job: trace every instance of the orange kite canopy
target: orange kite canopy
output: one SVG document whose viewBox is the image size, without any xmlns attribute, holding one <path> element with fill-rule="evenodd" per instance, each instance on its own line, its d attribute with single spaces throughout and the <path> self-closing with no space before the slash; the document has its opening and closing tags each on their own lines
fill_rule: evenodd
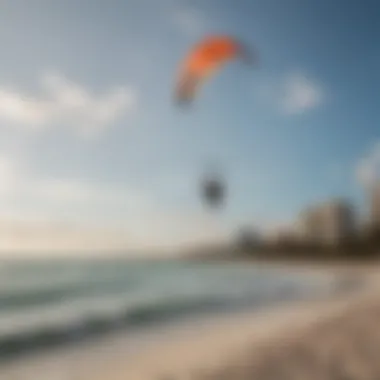
<svg viewBox="0 0 380 380">
<path fill-rule="evenodd" d="M 204 80 L 216 72 L 221 66 L 234 59 L 241 58 L 251 62 L 251 58 L 243 45 L 233 37 L 221 35 L 216 36 L 209 36 L 204 39 L 193 47 L 182 63 L 180 69 L 178 81 L 176 87 L 176 100 L 182 103 L 190 102 L 194 97 L 199 86 Z"/>
</svg>

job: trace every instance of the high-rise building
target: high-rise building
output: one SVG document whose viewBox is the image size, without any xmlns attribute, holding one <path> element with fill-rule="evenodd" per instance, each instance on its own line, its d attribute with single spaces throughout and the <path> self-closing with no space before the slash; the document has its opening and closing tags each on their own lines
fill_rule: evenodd
<svg viewBox="0 0 380 380">
<path fill-rule="evenodd" d="M 300 240 L 308 243 L 315 244 L 321 243 L 321 237 L 323 233 L 322 229 L 323 225 L 321 222 L 320 208 L 316 207 L 309 207 L 301 213 L 298 222 L 298 235 L 300 238 Z"/>
<path fill-rule="evenodd" d="M 353 209 L 350 204 L 342 200 L 334 200 L 308 209 L 301 214 L 300 227 L 302 230 L 303 240 L 312 244 L 335 245 L 340 243 L 350 238 L 355 230 L 355 222 Z"/>
<path fill-rule="evenodd" d="M 369 196 L 370 210 L 369 209 L 370 219 L 370 223 L 369 223 L 371 228 L 380 228 L 380 183 L 375 183 L 371 188 Z"/>
<path fill-rule="evenodd" d="M 322 215 L 324 235 L 323 239 L 326 244 L 335 245 L 343 242 L 349 239 L 354 234 L 355 228 L 355 222 L 353 209 L 351 205 L 343 201 L 338 200 L 324 204 L 321 209 Z"/>
</svg>

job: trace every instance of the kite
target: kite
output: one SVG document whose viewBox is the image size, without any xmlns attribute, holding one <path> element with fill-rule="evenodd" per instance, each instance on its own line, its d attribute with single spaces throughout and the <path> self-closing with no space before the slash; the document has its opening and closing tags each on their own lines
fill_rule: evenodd
<svg viewBox="0 0 380 380">
<path fill-rule="evenodd" d="M 256 57 L 239 41 L 232 37 L 223 35 L 207 36 L 192 48 L 185 58 L 180 67 L 179 74 L 175 89 L 175 98 L 178 103 L 184 104 L 189 103 L 193 100 L 197 93 L 201 84 L 215 74 L 226 64 L 236 59 L 240 59 L 250 64 L 256 63 Z"/>
<path fill-rule="evenodd" d="M 225 195 L 226 190 L 225 185 L 221 179 L 214 175 L 205 177 L 201 184 L 201 194 L 203 199 L 206 204 L 212 208 L 217 208 L 222 205 Z"/>
</svg>

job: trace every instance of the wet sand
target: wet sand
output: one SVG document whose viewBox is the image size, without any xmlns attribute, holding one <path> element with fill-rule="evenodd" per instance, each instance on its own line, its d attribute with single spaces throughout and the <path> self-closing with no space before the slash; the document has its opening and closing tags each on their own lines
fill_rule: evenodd
<svg viewBox="0 0 380 380">
<path fill-rule="evenodd" d="M 337 276 L 342 279 L 340 294 L 315 300 L 292 302 L 261 312 L 254 311 L 210 319 L 178 329 L 163 331 L 148 346 L 134 352 L 126 349 L 123 338 L 104 340 L 97 350 L 87 350 L 85 355 L 80 349 L 69 354 L 58 356 L 53 360 L 32 360 L 20 370 L 12 367 L 0 372 L 0 380 L 48 379 L 53 380 L 122 380 L 178 380 L 192 379 L 196 380 L 301 379 L 380 379 L 380 362 L 376 357 L 380 351 L 380 292 L 379 269 L 372 266 L 359 268 L 341 266 L 333 269 Z M 344 291 L 357 285 L 360 280 L 365 281 L 365 287 L 355 292 Z M 306 266 L 303 270 L 312 271 L 324 269 Z M 346 369 L 352 373 L 351 377 L 342 373 Z M 374 378 L 369 371 L 377 372 Z M 290 270 L 296 269 L 291 265 Z"/>
</svg>

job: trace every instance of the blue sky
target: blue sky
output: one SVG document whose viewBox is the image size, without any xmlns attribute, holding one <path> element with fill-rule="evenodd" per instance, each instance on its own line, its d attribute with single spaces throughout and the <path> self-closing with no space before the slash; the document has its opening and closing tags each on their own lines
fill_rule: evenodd
<svg viewBox="0 0 380 380">
<path fill-rule="evenodd" d="M 378 159 L 378 123 L 380 48 L 378 44 L 380 7 L 376 1 L 334 0 L 193 0 L 118 0 L 100 1 L 2 0 L 0 16 L 0 44 L 2 51 L 0 72 L 0 200 L 5 228 L 0 239 L 0 249 L 59 248 L 64 250 L 95 246 L 104 248 L 158 246 L 197 241 L 208 236 L 218 236 L 244 223 L 270 225 L 288 221 L 309 203 L 336 196 L 348 197 L 361 207 L 363 200 L 363 184 L 375 178 Z M 203 87 L 192 109 L 184 113 L 172 104 L 172 91 L 178 63 L 191 45 L 208 33 L 223 33 L 237 36 L 258 49 L 262 61 L 257 71 L 236 62 L 229 65 Z M 206 164 L 211 161 L 219 162 L 229 181 L 228 205 L 216 221 L 203 210 L 198 198 L 197 184 Z M 103 238 L 94 243 L 94 236 Z M 18 238 L 21 229 L 24 239 Z"/>
</svg>

